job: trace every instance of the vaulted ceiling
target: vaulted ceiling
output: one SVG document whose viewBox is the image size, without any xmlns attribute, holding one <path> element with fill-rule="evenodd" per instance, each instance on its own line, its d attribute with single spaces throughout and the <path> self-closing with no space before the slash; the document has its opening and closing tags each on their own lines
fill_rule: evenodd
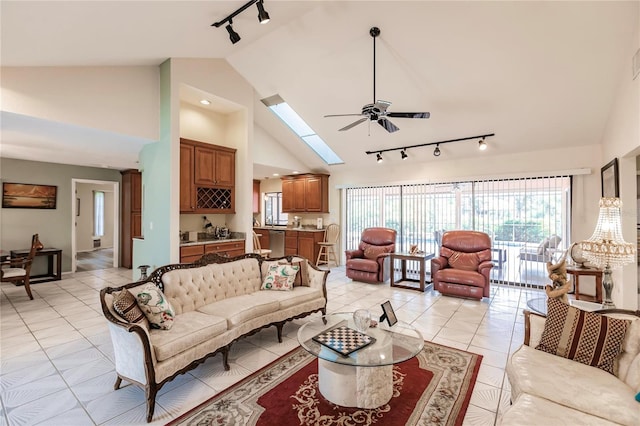
<svg viewBox="0 0 640 426">
<path fill-rule="evenodd" d="M 631 58 L 638 43 L 632 39 L 640 20 L 639 1 L 532 2 L 384 1 L 264 1 L 272 21 L 266 25 L 257 24 L 255 7 L 234 18 L 234 27 L 243 40 L 232 46 L 224 29 L 209 26 L 245 3 L 236 1 L 141 1 L 111 2 L 3 1 L 1 7 L 1 61 L 3 66 L 66 66 L 155 65 L 170 57 L 225 58 L 255 89 L 259 98 L 279 93 L 346 162 L 342 167 L 367 167 L 375 160 L 364 152 L 495 132 L 487 155 L 599 144 L 620 78 L 631 78 Z M 377 44 L 377 98 L 392 102 L 389 111 L 430 111 L 431 119 L 392 119 L 401 130 L 391 134 L 375 123 L 363 123 L 346 132 L 337 131 L 358 117 L 324 118 L 325 114 L 358 113 L 364 104 L 372 102 L 372 41 L 368 29 L 374 25 L 382 29 Z M 44 123 L 3 113 L 3 138 L 23 141 L 32 158 L 37 150 L 39 126 L 55 127 L 57 137 L 72 141 L 75 133 L 92 129 L 74 129 L 61 123 Z M 260 103 L 256 103 L 255 121 L 311 170 L 331 170 L 309 149 L 301 145 Z M 456 143 L 441 147 L 445 158 L 460 158 L 478 155 L 473 143 Z M 427 147 L 408 151 L 412 162 L 438 161 Z M 99 141 L 128 135 L 103 135 L 93 140 L 92 153 L 109 162 Z M 5 156 L 32 159 L 25 154 L 2 151 Z M 400 161 L 400 153 L 389 153 L 389 161 Z M 87 148 L 75 147 L 86 162 Z"/>
</svg>

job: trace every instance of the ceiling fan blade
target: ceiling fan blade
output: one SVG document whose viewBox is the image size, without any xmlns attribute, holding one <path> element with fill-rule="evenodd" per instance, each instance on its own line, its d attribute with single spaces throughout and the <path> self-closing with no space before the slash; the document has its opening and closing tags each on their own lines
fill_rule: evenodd
<svg viewBox="0 0 640 426">
<path fill-rule="evenodd" d="M 364 122 L 368 120 L 368 118 L 366 117 L 364 117 L 340 129 L 339 130 L 339 131 L 343 131 L 348 130 L 358 125 L 359 124 Z"/>
<path fill-rule="evenodd" d="M 325 119 L 327 117 L 336 117 L 353 116 L 362 116 L 362 113 L 358 113 L 356 114 L 338 114 L 324 115 Z"/>
<path fill-rule="evenodd" d="M 396 132 L 396 131 L 400 130 L 399 128 L 388 120 L 384 118 L 381 118 L 377 120 L 378 123 L 390 133 Z"/>
<path fill-rule="evenodd" d="M 386 116 L 390 117 L 403 118 L 414 118 L 425 119 L 430 117 L 430 113 L 428 112 L 391 112 L 386 114 Z"/>
</svg>

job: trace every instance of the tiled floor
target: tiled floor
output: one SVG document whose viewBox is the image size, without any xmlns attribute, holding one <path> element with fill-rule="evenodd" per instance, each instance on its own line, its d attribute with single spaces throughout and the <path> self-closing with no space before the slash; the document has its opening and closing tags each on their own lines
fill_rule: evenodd
<svg viewBox="0 0 640 426">
<path fill-rule="evenodd" d="M 23 288 L 3 283 L 0 304 L 1 333 L 0 340 L 1 361 L 0 380 L 0 425 L 77 425 L 146 424 L 144 391 L 130 385 L 113 391 L 115 378 L 111 341 L 99 303 L 99 288 L 131 282 L 132 270 L 108 269 L 66 275 L 62 281 L 31 286 L 36 300 L 28 300 Z M 465 420 L 465 424 L 494 425 L 496 414 L 509 402 L 509 387 L 504 370 L 508 354 L 520 346 L 523 339 L 523 310 L 527 299 L 542 294 L 534 290 L 493 286 L 491 298 L 481 302 L 441 296 L 432 290 L 423 294 L 415 291 L 354 282 L 344 276 L 344 268 L 334 268 L 328 278 L 328 311 L 349 311 L 367 307 L 379 315 L 382 302 L 390 299 L 400 319 L 411 323 L 420 330 L 425 339 L 484 355 L 478 379 Z M 194 370 L 177 378 L 161 389 L 155 409 L 154 424 L 163 424 L 270 362 L 297 346 L 296 332 L 303 319 L 285 325 L 285 341 L 278 345 L 275 328 L 270 328 L 235 344 L 230 355 L 231 370 L 227 372 L 222 368 L 220 356 L 213 357 Z"/>
</svg>

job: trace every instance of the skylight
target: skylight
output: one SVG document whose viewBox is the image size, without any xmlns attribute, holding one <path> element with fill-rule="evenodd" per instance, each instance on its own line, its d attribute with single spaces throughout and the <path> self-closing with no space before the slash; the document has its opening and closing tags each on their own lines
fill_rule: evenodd
<svg viewBox="0 0 640 426">
<path fill-rule="evenodd" d="M 293 131 L 304 142 L 329 165 L 343 164 L 343 161 L 311 128 L 278 94 L 273 96 L 260 100 Z"/>
</svg>

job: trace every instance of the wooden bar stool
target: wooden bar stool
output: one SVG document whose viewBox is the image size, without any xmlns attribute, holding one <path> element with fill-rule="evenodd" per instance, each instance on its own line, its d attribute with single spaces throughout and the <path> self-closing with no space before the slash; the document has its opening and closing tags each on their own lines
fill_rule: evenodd
<svg viewBox="0 0 640 426">
<path fill-rule="evenodd" d="M 339 263 L 336 253 L 336 247 L 339 236 L 340 229 L 338 224 L 332 223 L 334 224 L 329 224 L 325 230 L 324 241 L 316 243 L 320 246 L 320 248 L 316 262 L 316 266 L 323 264 L 327 264 L 331 261 L 335 262 L 338 267 Z"/>
</svg>

